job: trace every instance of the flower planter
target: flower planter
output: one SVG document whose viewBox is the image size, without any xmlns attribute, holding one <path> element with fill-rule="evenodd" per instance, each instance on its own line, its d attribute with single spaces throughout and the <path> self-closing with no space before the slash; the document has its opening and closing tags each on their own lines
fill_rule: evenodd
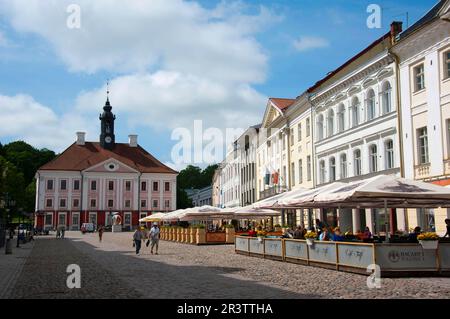
<svg viewBox="0 0 450 319">
<path fill-rule="evenodd" d="M 196 242 L 197 229 L 195 228 L 191 228 L 190 231 L 190 239 L 189 243 L 191 244 L 195 244 Z"/>
<path fill-rule="evenodd" d="M 196 243 L 198 245 L 205 244 L 206 242 L 206 230 L 204 229 L 199 228 L 198 230 L 197 228 Z"/>
<path fill-rule="evenodd" d="M 234 244 L 235 238 L 235 229 L 233 228 L 226 228 L 225 233 L 226 231 L 226 243 L 230 244 Z"/>
<path fill-rule="evenodd" d="M 184 234 L 183 242 L 185 243 L 189 243 L 190 241 L 189 229 L 186 228 L 183 230 Z"/>
<path fill-rule="evenodd" d="M 423 249 L 437 250 L 439 242 L 436 240 L 419 240 L 419 242 L 421 245 Z"/>
</svg>

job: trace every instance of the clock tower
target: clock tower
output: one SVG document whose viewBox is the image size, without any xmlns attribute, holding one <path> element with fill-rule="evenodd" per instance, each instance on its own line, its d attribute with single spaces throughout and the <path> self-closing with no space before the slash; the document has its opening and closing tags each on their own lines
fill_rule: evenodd
<svg viewBox="0 0 450 319">
<path fill-rule="evenodd" d="M 101 124 L 100 145 L 105 149 L 112 150 L 114 147 L 115 142 L 114 127 L 115 115 L 111 112 L 112 108 L 109 101 L 109 95 L 103 108 L 104 112 L 99 117 Z"/>
</svg>

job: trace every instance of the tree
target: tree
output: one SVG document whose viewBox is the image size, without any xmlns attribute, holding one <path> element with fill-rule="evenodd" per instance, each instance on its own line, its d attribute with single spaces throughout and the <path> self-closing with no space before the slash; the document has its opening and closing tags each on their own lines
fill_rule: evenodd
<svg viewBox="0 0 450 319">
<path fill-rule="evenodd" d="M 190 165 L 180 172 L 177 178 L 177 185 L 182 189 L 199 189 L 204 188 L 211 185 L 213 176 L 215 171 L 219 166 L 215 164 L 216 165 L 211 165 L 207 167 L 203 170 L 199 167 Z"/>
<path fill-rule="evenodd" d="M 39 150 L 26 143 L 22 141 L 17 141 L 4 145 L 2 149 L 5 159 L 17 167 L 18 170 L 23 173 L 24 178 L 27 185 L 32 181 L 38 168 L 48 162 L 55 158 L 55 153 L 47 149 Z"/>
<path fill-rule="evenodd" d="M 25 208 L 25 194 L 24 190 L 26 185 L 24 179 L 23 174 L 11 163 L 1 156 L 0 157 L 0 196 L 4 198 L 8 195 L 9 200 L 13 200 L 16 208 Z M 17 214 L 17 209 L 12 211 L 13 215 Z"/>
<path fill-rule="evenodd" d="M 185 190 L 180 188 L 181 187 L 177 187 L 177 209 L 184 209 L 193 207 L 192 201 L 188 198 L 188 196 Z"/>
</svg>

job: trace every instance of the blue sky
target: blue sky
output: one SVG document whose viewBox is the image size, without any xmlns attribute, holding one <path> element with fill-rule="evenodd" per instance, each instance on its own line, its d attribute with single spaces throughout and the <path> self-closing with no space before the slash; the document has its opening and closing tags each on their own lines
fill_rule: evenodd
<svg viewBox="0 0 450 319">
<path fill-rule="evenodd" d="M 0 141 L 5 144 L 11 140 L 22 139 L 38 147 L 46 147 L 60 151 L 74 141 L 76 130 L 88 131 L 88 140 L 97 140 L 99 131 L 98 117 L 105 99 L 105 79 L 111 79 L 111 99 L 113 110 L 117 115 L 116 139 L 125 142 L 129 133 L 139 133 L 139 143 L 165 163 L 172 163 L 171 150 L 178 141 L 171 140 L 172 131 L 180 126 L 191 129 L 193 120 L 202 119 L 205 127 L 243 127 L 254 124 L 262 119 L 267 97 L 284 97 L 293 98 L 386 32 L 392 20 L 403 20 L 406 26 L 406 12 L 411 25 L 435 4 L 436 0 L 406 1 L 315 1 L 311 0 L 245 1 L 211 1 L 151 0 L 125 6 L 121 0 L 90 2 L 86 0 L 74 1 L 26 0 L 0 0 Z M 370 29 L 366 27 L 367 6 L 373 2 L 383 7 L 382 29 Z M 79 3 L 81 10 L 81 29 L 69 30 L 64 24 L 68 15 L 65 8 L 72 3 Z"/>
</svg>

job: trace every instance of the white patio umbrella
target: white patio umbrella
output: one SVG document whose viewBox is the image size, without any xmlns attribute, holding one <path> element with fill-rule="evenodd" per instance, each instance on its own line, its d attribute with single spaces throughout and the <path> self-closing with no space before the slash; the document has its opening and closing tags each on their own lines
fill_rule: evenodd
<svg viewBox="0 0 450 319">
<path fill-rule="evenodd" d="M 388 175 L 381 175 L 365 180 L 351 183 L 330 191 L 324 192 L 314 197 L 314 204 L 320 206 L 329 206 L 329 205 L 345 207 L 384 207 L 387 203 L 390 208 L 414 208 L 425 207 L 429 208 L 446 207 L 450 206 L 450 189 L 440 186 L 420 181 L 415 181 Z"/>
<path fill-rule="evenodd" d="M 180 221 L 188 221 L 209 220 L 232 219 L 234 213 L 225 211 L 220 208 L 206 205 L 207 206 L 197 207 L 191 208 L 184 211 L 180 217 Z"/>
<path fill-rule="evenodd" d="M 179 219 L 186 210 L 187 209 L 181 209 L 179 210 L 178 210 L 165 214 L 166 215 L 162 217 L 162 221 L 168 221 L 166 222 L 174 221 L 178 221 Z"/>
<path fill-rule="evenodd" d="M 167 214 L 163 213 L 157 213 L 146 217 L 139 220 L 139 222 L 158 222 L 162 220 Z"/>
<path fill-rule="evenodd" d="M 308 191 L 308 189 L 304 188 L 303 188 L 279 194 L 276 195 L 271 197 L 257 202 L 252 205 L 254 208 L 261 209 L 270 209 L 276 206 L 280 200 L 294 195 L 295 194 L 302 193 Z"/>
<path fill-rule="evenodd" d="M 256 208 L 251 205 L 247 206 L 238 208 L 234 210 L 234 214 L 233 219 L 239 220 L 244 219 L 264 219 L 272 217 L 277 217 L 281 215 L 281 212 L 279 211 L 268 209 Z"/>
<path fill-rule="evenodd" d="M 314 198 L 322 193 L 331 191 L 346 185 L 345 183 L 337 182 L 331 184 L 330 184 L 314 189 L 306 189 L 303 192 L 299 191 L 293 192 L 280 199 L 276 205 L 276 208 L 289 208 L 293 209 L 298 208 L 313 208 Z"/>
</svg>

